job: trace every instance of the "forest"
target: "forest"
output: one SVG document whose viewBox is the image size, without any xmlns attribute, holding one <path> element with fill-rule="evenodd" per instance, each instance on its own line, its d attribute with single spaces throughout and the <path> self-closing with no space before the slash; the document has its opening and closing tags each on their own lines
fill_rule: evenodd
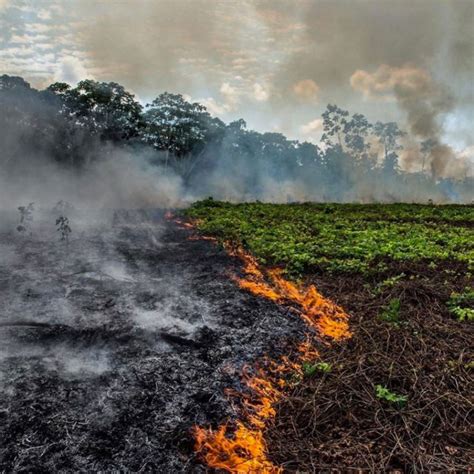
<svg viewBox="0 0 474 474">
<path fill-rule="evenodd" d="M 248 129 L 244 118 L 227 123 L 210 114 L 202 104 L 188 101 L 184 95 L 164 92 L 145 105 L 118 83 L 82 80 L 74 87 L 58 81 L 41 90 L 37 90 L 21 77 L 2 75 L 0 79 L 0 90 L 2 158 L 1 166 L 4 174 L 20 173 L 42 166 L 46 162 L 80 173 L 94 163 L 113 158 L 114 151 L 122 150 L 158 169 L 162 175 L 178 176 L 186 190 L 194 197 L 212 196 L 219 199 L 242 201 L 258 199 L 281 202 L 306 201 L 341 202 L 424 202 L 454 203 L 471 202 L 474 178 L 466 173 L 453 177 L 440 176 L 433 164 L 432 156 L 441 145 L 435 139 L 429 138 L 417 143 L 415 172 L 403 169 L 401 159 L 409 140 L 411 148 L 417 137 L 411 137 L 394 122 L 370 122 L 364 115 L 347 111 L 330 103 L 322 115 L 323 133 L 319 144 L 289 139 L 281 133 L 269 132 L 263 133 Z"/>
</svg>

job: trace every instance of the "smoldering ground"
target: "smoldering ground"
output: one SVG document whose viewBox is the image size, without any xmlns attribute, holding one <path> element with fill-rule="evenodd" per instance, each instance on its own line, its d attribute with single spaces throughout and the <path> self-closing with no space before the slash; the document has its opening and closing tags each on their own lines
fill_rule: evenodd
<svg viewBox="0 0 474 474">
<path fill-rule="evenodd" d="M 227 416 L 235 416 L 224 395 L 224 388 L 239 386 L 240 367 L 266 353 L 285 350 L 285 341 L 302 336 L 299 318 L 276 305 L 241 292 L 228 277 L 228 272 L 239 272 L 240 264 L 210 242 L 189 240 L 189 232 L 164 219 L 164 212 L 159 210 L 123 210 L 118 212 L 70 210 L 69 217 L 72 230 L 68 242 L 61 241 L 55 227 L 56 212 L 47 209 L 34 212 L 27 231 L 20 235 L 16 229 L 15 214 L 6 218 L 2 213 L 0 279 L 0 336 L 2 347 L 0 354 L 0 467 L 5 471 L 46 470 L 105 470 L 116 469 L 170 472 L 199 471 L 193 461 L 191 428 L 195 424 L 219 423 Z"/>
</svg>

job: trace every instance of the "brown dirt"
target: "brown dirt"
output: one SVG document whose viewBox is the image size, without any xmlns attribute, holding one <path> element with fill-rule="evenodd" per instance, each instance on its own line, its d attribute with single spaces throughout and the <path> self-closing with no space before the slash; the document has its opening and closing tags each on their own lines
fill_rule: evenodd
<svg viewBox="0 0 474 474">
<path fill-rule="evenodd" d="M 472 284 L 464 264 L 453 262 L 440 263 L 436 268 L 430 268 L 426 262 L 412 263 L 391 262 L 390 269 L 382 274 L 367 276 L 319 276 L 312 279 L 321 292 L 343 306 L 351 315 L 352 339 L 337 346 L 322 349 L 321 358 L 332 365 L 332 372 L 304 378 L 278 406 L 276 420 L 267 430 L 266 437 L 272 461 L 285 467 L 288 472 L 318 472 L 329 469 L 364 469 L 373 472 L 388 470 L 407 472 L 429 471 L 463 471 L 472 469 L 474 438 L 471 428 L 473 420 L 473 323 L 457 321 L 449 312 L 445 304 L 452 291 L 461 291 Z M 401 303 L 400 319 L 397 324 L 381 320 L 378 315 L 393 298 L 399 298 Z M 375 395 L 376 384 L 384 385 L 393 392 L 408 396 L 405 406 L 379 399 Z M 404 273 L 404 277 L 394 285 L 384 287 L 378 292 L 373 291 L 384 279 Z"/>
</svg>

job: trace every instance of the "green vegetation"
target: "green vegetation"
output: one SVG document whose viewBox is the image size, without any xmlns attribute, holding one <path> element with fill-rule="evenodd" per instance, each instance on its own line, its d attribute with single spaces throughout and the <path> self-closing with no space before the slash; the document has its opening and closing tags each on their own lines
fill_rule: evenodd
<svg viewBox="0 0 474 474">
<path fill-rule="evenodd" d="M 243 117 L 226 124 L 211 114 L 202 103 L 188 101 L 183 95 L 161 91 L 144 107 L 132 93 L 116 82 L 100 82 L 89 79 L 79 81 L 75 86 L 62 82 L 55 82 L 43 90 L 37 90 L 21 77 L 2 74 L 0 78 L 0 129 L 5 136 L 22 137 L 2 153 L 8 153 L 8 171 L 22 173 L 33 166 L 45 166 L 44 160 L 31 162 L 31 149 L 66 168 L 80 169 L 92 162 L 101 162 L 108 154 L 100 145 L 111 146 L 126 154 L 139 154 L 143 159 L 137 161 L 150 166 L 150 171 L 159 165 L 183 180 L 184 191 L 197 196 L 207 189 L 222 196 L 239 200 L 258 199 L 273 200 L 282 198 L 333 201 L 366 199 L 383 200 L 388 198 L 402 200 L 408 197 L 418 202 L 471 202 L 474 177 L 466 175 L 450 179 L 428 172 L 427 166 L 437 155 L 438 141 L 410 135 L 411 150 L 419 149 L 412 158 L 413 172 L 401 168 L 401 159 L 407 135 L 395 122 L 371 122 L 362 114 L 342 109 L 334 104 L 328 104 L 321 118 L 323 131 L 320 144 L 290 139 L 281 133 L 256 131 L 248 128 Z"/>
<path fill-rule="evenodd" d="M 306 362 L 302 364 L 303 375 L 306 377 L 311 377 L 317 373 L 319 372 L 322 373 L 327 373 L 331 372 L 332 368 L 332 365 L 326 362 L 322 362 L 312 363 Z"/>
<path fill-rule="evenodd" d="M 450 299 L 447 304 L 450 311 L 459 321 L 474 321 L 474 289 L 465 288 L 467 289 L 462 293 L 453 293 Z"/>
<path fill-rule="evenodd" d="M 407 402 L 408 398 L 407 396 L 397 394 L 391 391 L 386 387 L 382 385 L 378 384 L 375 387 L 375 393 L 377 398 L 392 403 L 402 406 Z"/>
<path fill-rule="evenodd" d="M 287 392 L 277 406 L 275 423 L 265 436 L 276 460 L 298 459 L 298 469 L 310 472 L 321 459 L 331 453 L 333 460 L 340 460 L 340 433 L 345 433 L 344 446 L 351 446 L 352 452 L 369 452 L 372 460 L 381 459 L 378 470 L 384 471 L 390 458 L 404 459 L 404 465 L 412 465 L 415 458 L 420 466 L 430 466 L 434 458 L 419 458 L 420 438 L 428 446 L 427 451 L 436 452 L 441 433 L 446 439 L 445 445 L 466 457 L 455 461 L 456 466 L 467 465 L 469 442 L 464 436 L 466 420 L 473 407 L 464 395 L 469 392 L 470 373 L 474 367 L 468 348 L 471 325 L 474 315 L 474 290 L 470 289 L 474 264 L 474 206 L 451 205 L 447 206 L 396 204 L 385 205 L 327 204 L 291 204 L 283 205 L 256 203 L 230 204 L 209 199 L 196 203 L 185 211 L 187 217 L 194 220 L 201 233 L 241 245 L 266 266 L 278 266 L 303 285 L 314 283 L 320 292 L 342 306 L 349 314 L 352 337 L 349 341 L 331 345 L 317 344 L 320 359 L 316 362 L 307 362 L 290 376 Z M 378 439 L 389 440 L 381 453 L 380 445 L 368 447 L 367 439 L 374 439 L 375 432 Z M 447 451 L 445 465 L 451 466 L 453 455 Z M 288 443 L 288 433 L 296 434 L 294 443 Z M 290 445 L 283 455 L 278 453 Z M 350 465 L 355 465 L 351 454 Z"/>
<path fill-rule="evenodd" d="M 406 277 L 405 273 L 401 273 L 401 274 L 390 277 L 384 280 L 380 283 L 377 286 L 374 291 L 374 294 L 378 294 L 382 293 L 385 289 L 394 287 L 395 285 Z M 429 264 L 432 265 L 433 261 Z"/>
<path fill-rule="evenodd" d="M 408 204 L 372 205 L 350 204 L 291 204 L 285 205 L 257 203 L 232 204 L 209 199 L 196 203 L 186 211 L 188 217 L 197 219 L 200 230 L 224 240 L 238 241 L 264 264 L 284 266 L 289 274 L 296 276 L 316 270 L 339 273 L 381 271 L 387 269 L 387 261 L 431 261 L 431 268 L 436 268 L 436 262 L 447 260 L 465 262 L 472 269 L 474 262 L 474 206 L 453 205 L 441 206 Z"/>
<path fill-rule="evenodd" d="M 388 322 L 399 326 L 400 320 L 400 309 L 401 305 L 400 300 L 401 299 L 395 298 L 389 301 L 389 303 L 383 310 L 378 317 L 383 321 Z"/>
</svg>

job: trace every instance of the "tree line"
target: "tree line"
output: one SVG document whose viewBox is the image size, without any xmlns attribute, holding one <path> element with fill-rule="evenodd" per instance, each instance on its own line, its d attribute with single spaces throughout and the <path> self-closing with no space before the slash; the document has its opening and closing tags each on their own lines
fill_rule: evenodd
<svg viewBox="0 0 474 474">
<path fill-rule="evenodd" d="M 395 122 L 371 124 L 363 114 L 352 114 L 334 105 L 328 105 L 323 115 L 323 133 L 320 145 L 289 139 L 280 133 L 262 133 L 248 129 L 245 121 L 240 119 L 227 124 L 210 114 L 202 104 L 186 100 L 182 95 L 165 92 L 144 106 L 121 85 L 113 82 L 81 81 L 74 87 L 57 82 L 42 90 L 36 90 L 21 77 L 2 75 L 0 79 L 0 137 L 2 141 L 2 164 L 8 168 L 22 162 L 26 155 L 30 163 L 37 157 L 47 157 L 61 165 L 79 170 L 90 162 L 103 158 L 105 144 L 146 153 L 156 165 L 178 174 L 186 185 L 196 186 L 218 167 L 231 173 L 239 170 L 244 195 L 257 196 L 263 174 L 277 183 L 292 181 L 307 190 L 309 199 L 316 195 L 328 201 L 349 200 L 361 195 L 363 186 L 374 186 L 383 191 L 383 196 L 397 200 L 404 196 L 409 200 L 422 200 L 431 195 L 434 199 L 465 200 L 474 183 L 473 178 L 443 179 L 435 177 L 425 162 L 434 144 L 428 140 L 420 144 L 420 153 L 423 158 L 419 172 L 403 172 L 399 163 L 405 134 Z M 367 189 L 368 196 L 373 190 Z"/>
</svg>

